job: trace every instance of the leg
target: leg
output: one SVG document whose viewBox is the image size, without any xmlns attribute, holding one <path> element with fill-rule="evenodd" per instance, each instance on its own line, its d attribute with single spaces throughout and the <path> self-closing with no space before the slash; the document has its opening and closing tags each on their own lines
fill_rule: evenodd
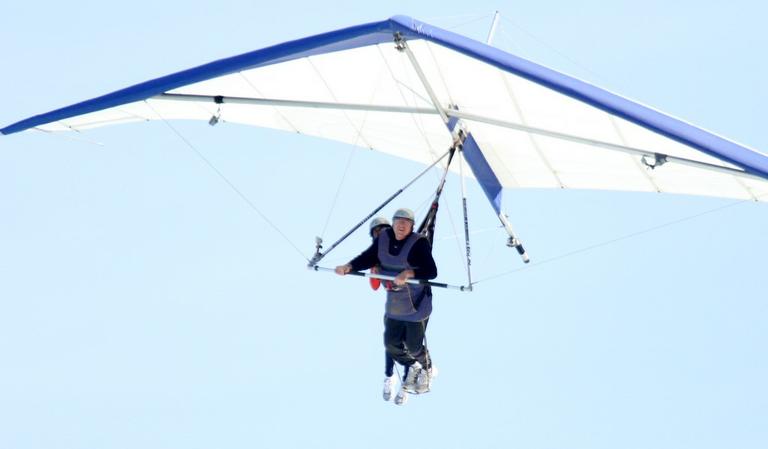
<svg viewBox="0 0 768 449">
<path fill-rule="evenodd" d="M 430 391 L 432 380 L 433 372 L 433 368 L 427 345 L 425 333 L 427 325 L 427 320 L 421 322 L 409 323 L 406 334 L 406 347 L 411 356 L 415 359 L 414 364 L 409 367 L 409 373 L 412 371 L 405 380 L 405 390 L 412 393 L 421 394 L 426 393 Z"/>
<path fill-rule="evenodd" d="M 391 377 L 394 373 L 394 365 L 395 361 L 391 356 L 385 349 L 385 377 Z M 387 320 L 385 315 L 384 320 L 385 330 L 387 325 L 386 320 Z M 386 332 L 385 335 L 385 348 L 387 344 L 386 337 Z"/>
<path fill-rule="evenodd" d="M 387 377 L 391 377 L 394 373 L 394 360 L 389 354 L 385 352 L 385 376 Z"/>
<path fill-rule="evenodd" d="M 407 327 L 407 322 L 396 320 L 389 318 L 385 318 L 385 323 L 384 342 L 387 354 L 394 360 L 405 366 L 411 365 L 415 359 L 409 353 L 405 343 Z"/>
<path fill-rule="evenodd" d="M 430 369 L 431 363 L 428 350 L 425 344 L 425 335 L 428 319 L 421 322 L 410 322 L 406 324 L 405 346 L 407 351 L 412 358 L 420 363 L 425 369 Z"/>
</svg>

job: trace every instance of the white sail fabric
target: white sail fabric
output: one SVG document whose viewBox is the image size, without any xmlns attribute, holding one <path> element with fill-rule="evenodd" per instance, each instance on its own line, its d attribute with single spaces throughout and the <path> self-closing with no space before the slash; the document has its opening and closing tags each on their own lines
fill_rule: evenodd
<svg viewBox="0 0 768 449">
<path fill-rule="evenodd" d="M 436 108 L 453 111 L 473 135 L 499 182 L 506 188 L 552 188 L 601 189 L 692 194 L 768 201 L 768 182 L 745 169 L 693 147 L 589 103 L 491 63 L 478 56 L 430 40 L 409 38 L 405 39 L 439 104 L 433 104 L 428 89 L 405 52 L 397 49 L 393 40 L 314 54 L 240 70 L 154 94 L 146 98 L 35 126 L 46 131 L 84 130 L 100 126 L 146 120 L 207 120 L 218 115 L 221 121 L 286 130 L 340 141 L 423 163 L 431 163 L 452 144 L 452 137 Z M 670 156 L 694 162 L 693 166 L 668 160 L 655 161 L 642 153 Z M 743 148 L 761 159 L 761 153 Z"/>
</svg>

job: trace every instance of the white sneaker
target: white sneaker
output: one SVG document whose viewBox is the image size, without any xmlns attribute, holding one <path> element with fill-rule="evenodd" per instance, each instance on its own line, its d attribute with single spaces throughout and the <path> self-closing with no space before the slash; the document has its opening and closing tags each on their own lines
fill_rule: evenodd
<svg viewBox="0 0 768 449">
<path fill-rule="evenodd" d="M 423 371 L 421 364 L 417 361 L 408 367 L 408 373 L 402 385 L 402 389 L 407 392 L 414 393 L 416 392 L 416 383 L 420 373 Z"/>
<path fill-rule="evenodd" d="M 414 387 L 415 393 L 420 394 L 429 392 L 431 388 L 432 380 L 436 377 L 438 373 L 437 369 L 434 366 L 428 369 L 421 369 L 417 376 L 416 381 Z"/>
<path fill-rule="evenodd" d="M 384 378 L 382 396 L 385 401 L 390 401 L 392 397 L 395 375 Z"/>
<path fill-rule="evenodd" d="M 398 405 L 403 405 L 407 402 L 408 398 L 408 394 L 405 390 L 403 385 L 401 385 L 401 387 L 396 396 L 394 400 L 395 404 Z"/>
</svg>

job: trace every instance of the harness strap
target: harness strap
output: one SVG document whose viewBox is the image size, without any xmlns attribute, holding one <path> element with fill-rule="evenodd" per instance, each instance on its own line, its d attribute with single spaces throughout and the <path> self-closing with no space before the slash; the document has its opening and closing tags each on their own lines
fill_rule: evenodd
<svg viewBox="0 0 768 449">
<path fill-rule="evenodd" d="M 439 200 L 445 184 L 447 174 L 454 155 L 456 151 L 457 146 L 455 143 L 450 150 L 448 161 L 444 172 L 435 194 L 433 201 L 424 219 L 420 225 L 417 232 L 426 237 L 431 245 L 434 243 L 434 234 L 437 214 L 439 206 Z"/>
</svg>

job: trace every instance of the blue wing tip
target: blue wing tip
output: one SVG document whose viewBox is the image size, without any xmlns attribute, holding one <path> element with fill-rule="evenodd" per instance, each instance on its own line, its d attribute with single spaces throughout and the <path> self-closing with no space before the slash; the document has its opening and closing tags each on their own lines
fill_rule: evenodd
<svg viewBox="0 0 768 449">
<path fill-rule="evenodd" d="M 14 130 L 16 124 L 13 124 L 1 129 L 0 130 L 0 134 L 4 135 L 8 135 L 16 132 L 18 131 Z"/>
</svg>

